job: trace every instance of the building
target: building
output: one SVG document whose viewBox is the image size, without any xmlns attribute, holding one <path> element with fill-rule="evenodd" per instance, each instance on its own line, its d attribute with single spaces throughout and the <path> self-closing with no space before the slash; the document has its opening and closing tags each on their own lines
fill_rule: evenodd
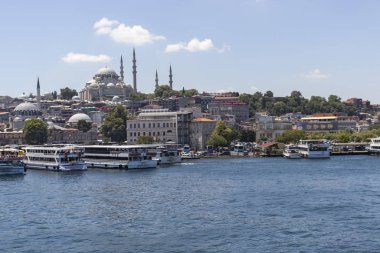
<svg viewBox="0 0 380 253">
<path fill-rule="evenodd" d="M 177 112 L 177 117 L 178 129 L 177 127 L 178 135 L 178 144 L 183 145 L 188 144 L 186 145 L 190 145 L 190 126 L 194 115 L 192 111 L 179 111 L 181 112 Z"/>
<path fill-rule="evenodd" d="M 97 125 L 92 122 L 91 118 L 87 115 L 83 113 L 78 113 L 71 116 L 67 123 L 65 128 L 57 125 L 52 122 L 48 122 L 48 142 L 54 144 L 59 144 L 63 143 L 72 144 L 93 144 L 97 143 Z M 82 120 L 91 124 L 91 128 L 85 132 L 78 130 L 78 122 Z"/>
<path fill-rule="evenodd" d="M 210 138 L 212 133 L 216 126 L 217 121 L 205 118 L 196 118 L 191 121 L 190 128 L 190 146 L 196 150 L 205 150 L 207 145 L 207 143 Z"/>
<path fill-rule="evenodd" d="M 256 117 L 256 121 L 254 124 L 254 128 L 256 132 L 256 141 L 263 140 L 275 140 L 279 137 L 286 131 L 292 129 L 292 122 L 285 120 L 281 120 L 281 119 L 274 116 L 273 116 L 260 115 Z"/>
<path fill-rule="evenodd" d="M 302 130 L 306 132 L 334 132 L 346 130 L 352 130 L 354 131 L 357 127 L 358 117 L 341 116 L 329 115 L 313 115 L 313 116 L 301 118 L 296 124 L 297 129 Z"/>
<path fill-rule="evenodd" d="M 177 113 L 162 109 L 156 110 L 146 110 L 142 112 L 134 119 L 127 120 L 127 138 L 128 144 L 135 144 L 139 136 L 149 136 L 153 137 L 156 141 L 162 143 L 171 142 L 178 143 L 177 118 Z"/>
<path fill-rule="evenodd" d="M 25 136 L 23 132 L 21 131 L 9 131 L 11 132 L 5 131 L 7 132 L 0 132 L 0 146 L 9 145 L 13 144 L 20 145 L 25 143 Z"/>
<path fill-rule="evenodd" d="M 10 127 L 14 130 L 19 130 L 23 128 L 26 121 L 32 118 L 37 118 L 41 116 L 41 112 L 37 107 L 37 106 L 33 104 L 28 102 L 24 102 L 24 103 L 19 104 L 13 111 L 9 119 Z"/>
<path fill-rule="evenodd" d="M 208 105 L 208 109 L 210 114 L 213 115 L 221 115 L 219 116 L 228 115 L 234 115 L 237 123 L 243 122 L 248 120 L 249 118 L 249 107 L 247 104 L 236 101 L 233 101 L 230 100 L 226 101 L 214 101 Z"/>
</svg>

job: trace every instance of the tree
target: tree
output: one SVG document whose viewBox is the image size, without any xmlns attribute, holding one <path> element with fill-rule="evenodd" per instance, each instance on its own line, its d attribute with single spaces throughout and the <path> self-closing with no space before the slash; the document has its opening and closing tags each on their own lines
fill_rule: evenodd
<svg viewBox="0 0 380 253">
<path fill-rule="evenodd" d="M 154 137 L 150 136 L 138 136 L 136 140 L 136 143 L 139 144 L 150 144 L 154 143 Z"/>
<path fill-rule="evenodd" d="M 250 130 L 245 130 L 243 129 L 240 133 L 240 141 L 243 142 L 255 142 L 256 140 L 256 136 L 254 131 Z"/>
<path fill-rule="evenodd" d="M 300 130 L 287 130 L 279 137 L 277 139 L 278 142 L 287 143 L 297 143 L 299 140 L 307 138 L 306 137 L 306 135 L 304 131 Z"/>
<path fill-rule="evenodd" d="M 75 89 L 71 89 L 68 87 L 66 87 L 60 90 L 61 94 L 61 99 L 67 100 L 71 100 L 73 96 L 77 96 L 78 94 L 78 93 Z"/>
<path fill-rule="evenodd" d="M 78 122 L 78 126 L 77 126 L 79 131 L 86 132 L 87 132 L 91 129 L 92 125 L 91 123 L 86 121 L 87 120 L 79 120 Z"/>
<path fill-rule="evenodd" d="M 161 85 L 157 87 L 156 86 L 154 93 L 156 97 L 163 98 L 168 98 L 175 95 L 179 95 L 179 92 L 177 91 L 175 91 L 167 85 Z"/>
<path fill-rule="evenodd" d="M 109 140 L 116 142 L 121 143 L 125 141 L 127 137 L 126 128 L 126 122 L 128 114 L 128 112 L 122 105 L 118 105 L 115 107 L 110 111 L 102 124 L 100 131 L 106 137 L 111 139 Z"/>
<path fill-rule="evenodd" d="M 208 145 L 212 145 L 214 147 L 225 147 L 229 145 L 229 144 L 226 139 L 222 136 L 215 133 L 213 133 L 208 141 Z"/>
<path fill-rule="evenodd" d="M 23 130 L 27 144 L 34 145 L 39 145 L 44 144 L 47 142 L 48 134 L 47 124 L 41 120 L 36 118 L 34 118 L 25 122 L 25 124 Z"/>
<path fill-rule="evenodd" d="M 52 94 L 53 101 L 54 100 L 56 100 L 58 96 L 57 93 L 57 91 L 53 91 Z"/>
</svg>

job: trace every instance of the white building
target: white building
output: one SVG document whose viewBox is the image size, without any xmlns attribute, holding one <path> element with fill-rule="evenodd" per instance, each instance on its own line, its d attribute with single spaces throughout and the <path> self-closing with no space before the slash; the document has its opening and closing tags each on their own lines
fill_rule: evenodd
<svg viewBox="0 0 380 253">
<path fill-rule="evenodd" d="M 135 144 L 139 136 L 150 136 L 154 138 L 157 142 L 165 143 L 166 142 L 173 142 L 178 143 L 178 129 L 177 112 L 170 112 L 160 109 L 162 110 L 147 110 L 139 114 L 136 119 L 127 120 L 127 138 L 128 144 Z"/>
<path fill-rule="evenodd" d="M 292 129 L 292 122 L 285 120 L 281 120 L 281 119 L 274 116 L 271 116 L 261 115 L 257 117 L 256 116 L 256 121 L 254 129 L 255 129 L 256 133 L 256 141 L 263 140 L 275 140 L 279 137 L 286 131 Z"/>
</svg>

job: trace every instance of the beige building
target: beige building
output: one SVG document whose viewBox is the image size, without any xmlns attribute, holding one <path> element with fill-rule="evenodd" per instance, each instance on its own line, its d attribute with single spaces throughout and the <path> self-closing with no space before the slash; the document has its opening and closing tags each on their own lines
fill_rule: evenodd
<svg viewBox="0 0 380 253">
<path fill-rule="evenodd" d="M 154 138 L 157 142 L 165 143 L 166 142 L 173 142 L 178 143 L 178 131 L 177 112 L 168 112 L 167 110 L 159 109 L 157 110 L 146 110 L 142 112 L 138 115 L 136 119 L 127 120 L 127 138 L 128 144 L 135 144 L 139 136 L 150 136 Z"/>
<path fill-rule="evenodd" d="M 260 116 L 256 118 L 256 122 L 254 128 L 256 132 L 256 141 L 263 140 L 275 140 L 279 137 L 286 131 L 292 129 L 292 122 L 284 120 L 282 120 L 279 118 L 272 116 L 260 115 L 262 116 Z"/>
<path fill-rule="evenodd" d="M 198 150 L 204 150 L 206 147 L 207 143 L 210 138 L 213 131 L 216 125 L 217 121 L 205 118 L 196 118 L 191 121 L 190 128 L 190 146 L 195 149 Z"/>
</svg>

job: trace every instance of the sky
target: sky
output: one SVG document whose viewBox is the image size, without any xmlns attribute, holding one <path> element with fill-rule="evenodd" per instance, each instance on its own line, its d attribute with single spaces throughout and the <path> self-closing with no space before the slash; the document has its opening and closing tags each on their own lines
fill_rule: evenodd
<svg viewBox="0 0 380 253">
<path fill-rule="evenodd" d="M 107 66 L 119 73 L 121 54 L 124 61 L 125 81 L 132 84 L 132 52 L 135 47 L 137 62 L 137 90 L 147 93 L 154 92 L 155 72 L 157 68 L 160 84 L 168 84 L 169 66 L 173 69 L 173 88 L 179 90 L 183 88 L 212 92 L 236 91 L 243 93 L 263 92 L 270 90 L 277 96 L 286 96 L 296 89 L 308 98 L 313 95 L 327 97 L 331 94 L 340 96 L 343 100 L 353 97 L 367 99 L 374 103 L 380 103 L 380 1 L 374 0 L 183 0 L 149 0 L 129 1 L 67 0 L 63 1 L 29 0 L 2 0 L 0 20 L 0 65 L 2 80 L 0 95 L 18 96 L 35 92 L 37 76 L 40 80 L 42 93 L 57 91 L 67 86 L 78 91 L 93 77 L 98 69 Z"/>
</svg>

